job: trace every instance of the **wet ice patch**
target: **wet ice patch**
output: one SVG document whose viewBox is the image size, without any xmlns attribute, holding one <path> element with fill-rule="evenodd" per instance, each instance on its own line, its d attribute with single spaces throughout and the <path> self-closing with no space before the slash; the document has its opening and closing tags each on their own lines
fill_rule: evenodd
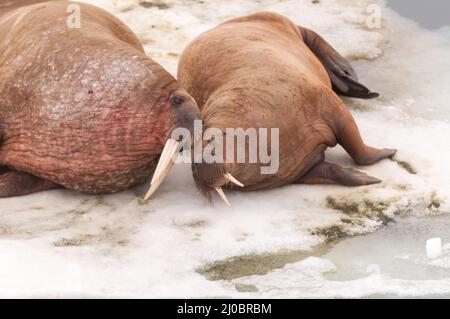
<svg viewBox="0 0 450 319">
<path fill-rule="evenodd" d="M 309 258 L 287 265 L 281 269 L 274 270 L 264 275 L 253 275 L 235 279 L 231 282 L 236 286 L 245 285 L 254 287 L 254 292 L 248 292 L 247 296 L 268 298 L 280 295 L 291 298 L 312 297 L 332 298 L 337 297 L 351 298 L 366 297 L 421 297 L 425 296 L 438 297 L 448 296 L 450 292 L 450 253 L 448 244 L 444 244 L 442 256 L 431 260 L 426 256 L 425 241 L 432 236 L 442 236 L 443 242 L 449 242 L 448 228 L 450 224 L 450 218 L 447 214 L 439 217 L 402 217 L 388 227 L 372 234 L 361 237 L 355 237 L 340 241 L 327 250 L 317 253 L 315 257 Z"/>
<path fill-rule="evenodd" d="M 223 260 L 216 261 L 203 266 L 196 271 L 210 280 L 231 280 L 247 276 L 256 275 L 264 275 L 276 269 L 280 269 L 284 267 L 288 264 L 294 263 L 312 256 L 323 253 L 332 248 L 333 244 L 332 243 L 329 243 L 315 247 L 313 250 L 286 250 L 273 253 L 251 254 L 233 257 Z M 242 291 L 238 288 L 240 284 L 237 284 L 237 290 Z"/>
<path fill-rule="evenodd" d="M 418 265 L 422 265 L 440 268 L 445 270 L 450 268 L 450 244 L 441 245 L 443 244 L 437 240 L 441 238 L 434 238 L 427 241 L 426 248 L 426 258 L 421 254 L 413 254 L 409 253 L 399 254 L 396 258 L 409 261 Z"/>
<path fill-rule="evenodd" d="M 246 297 L 274 298 L 281 296 L 288 298 L 358 298 L 369 297 L 384 298 L 429 296 L 434 297 L 439 297 L 450 293 L 450 282 L 449 278 L 434 280 L 409 280 L 393 278 L 376 270 L 372 267 L 368 268 L 365 277 L 347 281 L 335 281 L 326 279 L 325 275 L 336 271 L 336 265 L 329 260 L 323 258 L 311 257 L 297 263 L 291 264 L 280 270 L 274 271 L 265 276 L 255 276 L 238 279 L 234 282 L 234 286 L 241 285 L 253 287 L 253 292 L 245 293 Z"/>
</svg>

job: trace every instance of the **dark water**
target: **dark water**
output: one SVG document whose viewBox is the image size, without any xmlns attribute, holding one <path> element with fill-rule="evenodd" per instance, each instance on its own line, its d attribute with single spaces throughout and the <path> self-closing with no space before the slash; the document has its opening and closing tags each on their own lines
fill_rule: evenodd
<svg viewBox="0 0 450 319">
<path fill-rule="evenodd" d="M 450 24 L 450 1 L 446 0 L 387 0 L 387 5 L 403 16 L 411 19 L 417 22 L 422 26 L 429 29 L 437 29 Z"/>
</svg>

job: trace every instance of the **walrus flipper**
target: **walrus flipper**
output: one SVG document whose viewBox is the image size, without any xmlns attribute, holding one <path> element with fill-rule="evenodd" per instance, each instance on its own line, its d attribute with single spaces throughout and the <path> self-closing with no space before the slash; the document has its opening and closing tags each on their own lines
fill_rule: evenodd
<svg viewBox="0 0 450 319">
<path fill-rule="evenodd" d="M 306 184 L 334 184 L 348 186 L 362 186 L 374 184 L 382 182 L 380 180 L 374 177 L 369 176 L 363 172 L 349 168 L 345 168 L 337 164 L 333 164 L 323 161 L 314 167 L 304 176 L 297 181 L 297 183 Z"/>
<path fill-rule="evenodd" d="M 395 149 L 383 148 L 381 149 L 369 146 L 363 140 L 356 122 L 352 114 L 343 102 L 334 92 L 328 89 L 322 93 L 326 94 L 329 105 L 323 108 L 322 113 L 323 119 L 327 122 L 330 129 L 332 130 L 337 141 L 346 151 L 358 165 L 365 166 L 372 165 L 384 159 L 391 158 L 396 154 L 397 150 Z"/>
<path fill-rule="evenodd" d="M 25 195 L 37 192 L 42 191 L 58 188 L 62 187 L 61 186 L 26 173 L 15 171 L 8 171 L 0 174 L 0 198 L 18 196 Z"/>
<path fill-rule="evenodd" d="M 303 40 L 310 50 L 314 53 L 324 66 L 329 76 L 333 86 L 333 90 L 340 95 L 364 99 L 370 99 L 378 97 L 378 93 L 371 92 L 368 88 L 358 82 L 358 78 L 356 73 L 350 63 L 343 57 L 328 43 L 319 35 L 313 31 L 306 28 L 299 27 Z"/>
</svg>

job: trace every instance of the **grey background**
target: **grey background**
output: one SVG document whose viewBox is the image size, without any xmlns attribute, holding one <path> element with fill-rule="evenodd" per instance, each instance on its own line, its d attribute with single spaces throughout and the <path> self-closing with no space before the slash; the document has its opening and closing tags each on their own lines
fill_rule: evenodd
<svg viewBox="0 0 450 319">
<path fill-rule="evenodd" d="M 450 24 L 450 0 L 387 0 L 387 4 L 397 12 L 404 16 L 414 20 L 424 27 L 431 29 L 436 29 Z"/>
</svg>

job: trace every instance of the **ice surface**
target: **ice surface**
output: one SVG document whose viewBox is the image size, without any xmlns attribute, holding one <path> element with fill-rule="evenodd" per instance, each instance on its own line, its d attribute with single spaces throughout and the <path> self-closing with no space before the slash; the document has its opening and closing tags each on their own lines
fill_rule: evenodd
<svg viewBox="0 0 450 319">
<path fill-rule="evenodd" d="M 433 238 L 426 241 L 426 249 L 427 257 L 431 259 L 433 259 L 441 256 L 442 254 L 442 243 L 441 238 Z"/>
<path fill-rule="evenodd" d="M 377 295 L 418 296 L 450 294 L 450 263 L 445 245 L 441 257 L 431 260 L 425 257 L 424 243 L 428 238 L 441 237 L 445 243 L 450 241 L 439 229 L 449 224 L 435 215 L 449 212 L 450 152 L 448 145 L 450 133 L 450 67 L 448 58 L 450 49 L 448 28 L 433 32 L 424 30 L 386 8 L 382 11 L 383 27 L 372 31 L 365 26 L 367 4 L 378 1 L 348 0 L 321 0 L 317 5 L 308 0 L 226 1 L 163 1 L 147 1 L 147 9 L 137 0 L 88 0 L 117 15 L 139 35 L 149 55 L 175 75 L 178 57 L 187 43 L 198 34 L 229 18 L 257 11 L 274 11 L 287 15 L 299 24 L 310 27 L 320 33 L 345 55 L 352 59 L 362 81 L 372 89 L 381 93 L 381 98 L 371 101 L 346 101 L 357 119 L 363 135 L 369 144 L 381 147 L 396 147 L 399 151 L 395 161 L 386 161 L 363 169 L 370 174 L 383 179 L 383 184 L 363 188 L 293 185 L 270 191 L 250 193 L 228 192 L 231 209 L 216 199 L 214 207 L 204 203 L 194 188 L 189 166 L 178 165 L 149 204 L 143 205 L 139 199 L 144 193 L 146 185 L 110 196 L 87 196 L 64 190 L 57 190 L 23 197 L 0 200 L 0 296 L 31 296 L 246 297 L 333 296 L 364 297 Z M 400 224 L 390 242 L 384 237 L 355 237 L 341 242 L 348 247 L 348 254 L 337 246 L 329 248 L 329 254 L 336 252 L 335 257 L 318 253 L 328 239 L 370 233 L 402 216 L 417 216 L 411 222 Z M 231 265 L 237 269 L 231 279 L 212 281 L 197 271 L 206 268 L 224 271 Z M 363 265 L 364 274 L 356 277 L 345 274 L 357 269 L 351 264 L 358 252 L 365 252 L 370 263 Z M 340 147 L 327 152 L 328 160 L 355 167 Z M 401 261 L 404 267 L 431 267 L 440 273 L 387 271 Z M 430 224 L 421 241 L 407 235 L 407 230 Z M 260 265 L 264 271 L 255 271 L 250 265 Z M 396 251 L 395 255 L 386 254 L 388 248 Z M 373 236 L 396 226 L 388 226 Z M 374 245 L 386 248 L 374 250 Z"/>
<path fill-rule="evenodd" d="M 427 258 L 423 243 L 432 235 L 442 236 L 443 241 L 449 241 L 450 215 L 428 217 L 413 217 L 399 218 L 396 223 L 374 233 L 361 237 L 354 237 L 333 245 L 329 245 L 325 252 L 288 265 L 282 268 L 261 276 L 249 276 L 236 279 L 231 282 L 236 286 L 253 287 L 253 295 L 260 297 L 275 297 L 279 295 L 292 298 L 309 297 L 331 298 L 336 297 L 345 298 L 374 297 L 447 297 L 450 293 L 450 280 L 449 276 L 450 258 L 450 252 L 444 247 L 442 256 L 436 259 L 431 260 Z"/>
</svg>

